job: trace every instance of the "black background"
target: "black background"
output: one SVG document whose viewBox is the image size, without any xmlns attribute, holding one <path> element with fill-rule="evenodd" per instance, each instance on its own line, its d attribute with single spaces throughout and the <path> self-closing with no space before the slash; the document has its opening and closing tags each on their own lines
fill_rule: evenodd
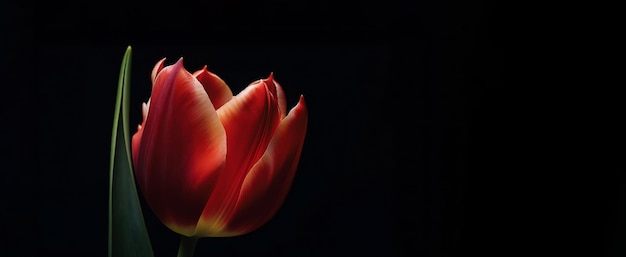
<svg viewBox="0 0 626 257">
<path fill-rule="evenodd" d="M 294 106 L 300 93 L 305 96 L 309 110 L 309 126 L 297 174 L 284 205 L 272 220 L 255 232 L 235 238 L 206 238 L 199 241 L 195 256 L 466 256 L 561 255 L 567 252 L 590 252 L 597 257 L 623 251 L 624 225 L 619 215 L 626 208 L 618 186 L 625 183 L 600 171 L 596 163 L 586 176 L 576 178 L 569 165 L 587 168 L 590 159 L 562 155 L 561 148 L 576 148 L 587 141 L 555 125 L 567 114 L 568 107 L 548 108 L 555 100 L 549 86 L 558 82 L 548 75 L 558 73 L 553 38 L 555 30 L 533 23 L 545 14 L 541 8 L 487 2 L 425 1 L 418 2 L 295 1 L 210 1 L 199 3 L 41 3 L 34 8 L 28 3 L 2 3 L 2 17 L 2 110 L 3 162 L 1 180 L 3 203 L 0 209 L 2 256 L 106 256 L 107 242 L 108 161 L 115 94 L 121 59 L 127 46 L 132 45 L 131 123 L 140 123 L 140 105 L 150 94 L 149 70 L 164 56 L 170 65 L 183 56 L 185 68 L 193 72 L 204 65 L 224 79 L 236 94 L 247 84 L 272 72 L 285 89 L 289 106 Z M 175 256 L 179 237 L 159 223 L 147 207 L 143 209 L 156 256 Z"/>
</svg>

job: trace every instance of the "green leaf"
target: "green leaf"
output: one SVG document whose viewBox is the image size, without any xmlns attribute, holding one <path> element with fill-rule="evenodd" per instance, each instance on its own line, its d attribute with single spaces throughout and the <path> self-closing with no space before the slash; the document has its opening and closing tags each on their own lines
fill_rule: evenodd
<svg viewBox="0 0 626 257">
<path fill-rule="evenodd" d="M 131 160 L 131 154 L 128 119 L 129 113 L 130 76 L 131 48 L 129 45 L 124 55 L 121 66 L 114 114 L 111 146 L 109 188 L 108 257 L 121 257 L 125 256 L 140 257 L 154 257 L 153 252 L 145 224 L 137 190 L 135 184 L 134 175 Z"/>
</svg>

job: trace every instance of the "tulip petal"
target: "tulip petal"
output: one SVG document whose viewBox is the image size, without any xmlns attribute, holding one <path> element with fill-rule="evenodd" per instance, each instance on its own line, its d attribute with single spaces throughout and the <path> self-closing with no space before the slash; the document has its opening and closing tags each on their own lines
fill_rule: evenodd
<svg viewBox="0 0 626 257">
<path fill-rule="evenodd" d="M 242 92 L 217 110 L 218 115 L 226 131 L 228 152 L 226 158 L 226 163 L 223 171 L 218 179 L 216 187 L 208 201 L 198 224 L 197 236 L 212 236 L 221 231 L 225 221 L 234 209 L 243 180 L 251 168 L 261 157 L 265 151 L 274 133 L 280 122 L 280 115 L 276 98 L 269 85 L 260 80 L 245 88 Z"/>
<path fill-rule="evenodd" d="M 197 71 L 192 74 L 201 83 L 208 95 L 215 109 L 219 109 L 222 105 L 229 101 L 233 96 L 232 92 L 225 82 L 215 74 L 208 71 L 206 64 L 202 69 Z"/>
<path fill-rule="evenodd" d="M 223 167 L 226 153 L 226 134 L 217 114 L 201 84 L 182 66 L 182 57 L 176 64 L 164 68 L 156 75 L 147 118 L 144 125 L 140 128 L 133 141 L 133 150 L 136 154 L 135 171 L 140 186 L 147 202 L 158 218 L 173 231 L 188 236 L 193 235 L 197 221 Z"/>
<path fill-rule="evenodd" d="M 137 132 L 133 135 L 131 140 L 132 152 L 131 151 L 133 165 L 136 165 L 138 162 L 137 158 L 138 158 L 139 147 L 140 147 L 142 137 L 143 133 L 143 124 L 137 126 Z M 135 172 L 137 172 L 136 169 L 137 166 L 133 166 L 135 167 Z"/>
<path fill-rule="evenodd" d="M 272 71 L 267 79 L 264 80 L 264 82 L 271 86 L 275 87 L 276 95 L 281 115 L 281 119 L 285 117 L 287 108 L 286 103 L 286 97 L 283 89 L 278 82 L 274 80 L 274 76 Z"/>
<path fill-rule="evenodd" d="M 142 103 L 142 123 L 137 127 L 137 131 L 132 137 L 132 142 L 131 140 L 132 148 L 132 159 L 133 163 L 137 163 L 137 154 L 141 140 L 142 135 L 143 133 L 143 129 L 142 129 L 145 124 L 149 108 L 150 101 L 147 102 L 149 103 Z"/>
<path fill-rule="evenodd" d="M 244 234 L 256 229 L 267 222 L 276 212 L 282 204 L 292 183 L 300 157 L 305 137 L 308 117 L 307 110 L 303 97 L 301 96 L 298 104 L 290 111 L 288 116 L 282 121 L 264 155 L 248 174 L 244 180 L 235 211 L 226 228 L 224 234 L 231 235 L 237 235 Z"/>
<path fill-rule="evenodd" d="M 166 58 L 161 58 L 163 59 L 159 60 L 153 68 L 152 72 L 151 73 L 151 80 L 153 87 L 155 82 L 156 77 L 160 71 L 164 68 L 164 62 Z"/>
</svg>

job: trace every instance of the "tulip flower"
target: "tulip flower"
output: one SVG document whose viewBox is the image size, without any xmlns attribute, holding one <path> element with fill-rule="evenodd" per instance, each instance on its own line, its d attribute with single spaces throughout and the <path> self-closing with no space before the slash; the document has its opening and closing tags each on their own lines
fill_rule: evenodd
<svg viewBox="0 0 626 257">
<path fill-rule="evenodd" d="M 207 70 L 206 66 L 192 74 L 184 68 L 182 58 L 172 65 L 164 66 L 165 58 L 156 63 L 151 73 L 152 87 L 151 96 L 147 103 L 143 103 L 143 119 L 132 139 L 132 159 L 137 183 L 145 200 L 155 215 L 172 231 L 188 237 L 223 237 L 240 235 L 253 231 L 267 222 L 281 206 L 292 183 L 301 153 L 307 128 L 307 108 L 302 94 L 296 105 L 287 112 L 286 97 L 282 87 L 274 80 L 273 74 L 252 83 L 235 96 L 221 78 Z"/>
</svg>

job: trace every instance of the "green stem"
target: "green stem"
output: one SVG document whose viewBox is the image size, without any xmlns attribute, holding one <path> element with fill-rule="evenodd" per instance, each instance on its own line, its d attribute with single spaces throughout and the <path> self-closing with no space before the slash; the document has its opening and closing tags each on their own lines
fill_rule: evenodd
<svg viewBox="0 0 626 257">
<path fill-rule="evenodd" d="M 178 252 L 177 257 L 192 257 L 194 254 L 196 244 L 199 238 L 197 237 L 191 237 L 181 236 L 181 238 Z"/>
</svg>

